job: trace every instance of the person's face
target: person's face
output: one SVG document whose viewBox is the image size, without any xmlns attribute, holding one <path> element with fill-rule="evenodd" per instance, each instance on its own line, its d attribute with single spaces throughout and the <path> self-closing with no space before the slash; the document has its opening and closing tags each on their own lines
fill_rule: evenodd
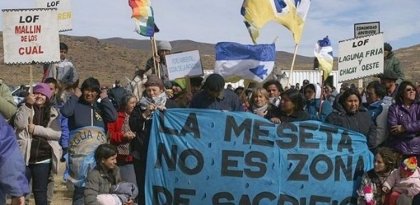
<svg viewBox="0 0 420 205">
<path fill-rule="evenodd" d="M 111 170 L 115 168 L 116 168 L 117 164 L 117 159 L 116 161 L 117 155 L 117 154 L 114 155 L 106 159 L 102 159 L 102 163 L 106 169 Z"/>
<path fill-rule="evenodd" d="M 260 107 L 264 106 L 268 103 L 268 99 L 262 94 L 260 93 L 258 93 L 254 96 L 253 97 L 254 103 L 256 107 Z"/>
<path fill-rule="evenodd" d="M 166 55 L 168 55 L 172 52 L 168 50 L 160 50 L 159 49 L 158 54 L 162 59 L 160 60 L 164 60 Z"/>
<path fill-rule="evenodd" d="M 391 88 L 392 88 L 395 83 L 395 82 L 394 80 L 386 79 L 381 79 L 381 83 L 384 85 L 387 90 Z"/>
<path fill-rule="evenodd" d="M 281 110 L 285 112 L 286 113 L 292 113 L 294 111 L 295 107 L 295 106 L 291 100 L 286 96 L 284 96 L 281 98 L 280 105 Z"/>
<path fill-rule="evenodd" d="M 182 92 L 182 91 L 181 87 L 177 86 L 172 86 L 172 91 L 173 89 L 174 94 L 178 94 Z"/>
<path fill-rule="evenodd" d="M 386 58 L 389 54 L 390 52 L 386 50 L 384 50 L 384 58 Z"/>
<path fill-rule="evenodd" d="M 382 157 L 380 154 L 376 154 L 375 157 L 374 167 L 374 171 L 377 173 L 381 173 L 385 171 L 386 171 L 386 166 Z"/>
<path fill-rule="evenodd" d="M 404 100 L 413 101 L 416 99 L 416 92 L 415 88 L 410 85 L 406 86 L 406 87 L 404 91 L 403 98 Z"/>
<path fill-rule="evenodd" d="M 54 85 L 56 84 L 50 83 L 48 83 L 49 86 L 51 91 L 55 94 L 59 93 L 58 92 L 58 88 Z"/>
<path fill-rule="evenodd" d="M 131 97 L 128 102 L 127 105 L 126 110 L 125 110 L 127 114 L 131 114 L 133 110 L 137 103 L 137 98 L 135 97 Z"/>
<path fill-rule="evenodd" d="M 95 103 L 96 99 L 97 101 L 98 96 L 98 92 L 93 89 L 87 88 L 89 89 L 84 89 L 82 92 L 83 99 L 87 102 L 91 104 Z"/>
<path fill-rule="evenodd" d="M 67 50 L 61 49 L 60 52 L 60 59 L 63 60 L 66 58 Z"/>
<path fill-rule="evenodd" d="M 352 113 L 354 113 L 358 111 L 359 107 L 359 103 L 360 103 L 358 98 L 357 96 L 353 94 L 353 95 L 348 96 L 344 103 L 344 106 L 347 112 Z"/>
<path fill-rule="evenodd" d="M 267 92 L 269 93 L 269 97 L 271 98 L 274 97 L 278 97 L 280 96 L 280 92 L 277 87 L 273 84 L 271 86 L 270 84 L 267 88 Z"/>
<path fill-rule="evenodd" d="M 147 87 L 146 88 L 146 94 L 150 97 L 152 98 L 155 97 L 159 96 L 163 91 L 159 86 L 149 86 Z"/>
<path fill-rule="evenodd" d="M 380 100 L 379 96 L 377 95 L 376 94 L 374 88 L 368 88 L 366 91 L 366 99 L 368 103 L 369 104 L 370 104 L 379 100 Z"/>
<path fill-rule="evenodd" d="M 315 98 L 315 91 L 313 89 L 307 88 L 306 90 L 305 88 L 304 95 L 306 99 L 307 100 L 311 100 Z"/>
<path fill-rule="evenodd" d="M 35 103 L 33 103 L 39 107 L 43 106 L 46 102 L 47 101 L 47 97 L 44 95 L 40 93 L 34 93 L 35 99 Z"/>
</svg>

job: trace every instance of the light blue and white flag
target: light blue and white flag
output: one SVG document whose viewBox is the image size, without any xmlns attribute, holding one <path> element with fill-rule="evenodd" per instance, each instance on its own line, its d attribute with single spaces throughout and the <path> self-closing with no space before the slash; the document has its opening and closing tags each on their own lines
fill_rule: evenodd
<svg viewBox="0 0 420 205">
<path fill-rule="evenodd" d="M 215 48 L 216 54 L 215 73 L 222 75 L 226 79 L 232 79 L 237 78 L 251 80 L 255 81 L 260 82 L 264 81 L 270 74 L 273 70 L 275 60 L 275 56 L 276 52 L 274 44 L 243 45 L 238 43 L 228 42 L 221 42 L 216 44 Z"/>
<path fill-rule="evenodd" d="M 323 71 L 323 80 L 326 80 L 332 71 L 333 65 L 333 49 L 331 45 L 331 43 L 327 35 L 326 37 L 321 40 L 317 40 L 319 41 L 315 44 L 314 54 L 317 59 L 319 63 L 319 69 Z"/>
</svg>

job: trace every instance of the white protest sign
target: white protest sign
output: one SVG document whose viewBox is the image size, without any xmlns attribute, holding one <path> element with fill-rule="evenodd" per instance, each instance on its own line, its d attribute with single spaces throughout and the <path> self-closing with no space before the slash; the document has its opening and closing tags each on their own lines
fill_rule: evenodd
<svg viewBox="0 0 420 205">
<path fill-rule="evenodd" d="M 60 32 L 64 31 L 68 31 L 72 30 L 72 13 L 70 0 L 37 0 L 37 7 L 42 8 L 57 8 L 58 14 L 58 22 L 59 30 Z"/>
<path fill-rule="evenodd" d="M 60 61 L 59 38 L 58 28 L 57 9 L 2 9 L 3 17 L 3 37 L 4 59 L 5 64 L 19 64 L 42 63 L 56 62 Z"/>
<path fill-rule="evenodd" d="M 373 35 L 380 33 L 380 22 L 365 22 L 363 23 L 358 23 L 354 24 L 354 37 L 357 38 L 366 36 Z"/>
<path fill-rule="evenodd" d="M 338 70 L 338 81 L 341 82 L 354 79 L 358 79 L 383 73 L 384 67 L 383 50 L 384 42 L 382 33 L 375 35 L 366 37 L 351 39 L 339 42 Z"/>
<path fill-rule="evenodd" d="M 168 55 L 165 56 L 168 72 L 169 81 L 170 80 L 174 80 L 178 78 L 182 78 L 188 76 L 196 76 L 203 75 L 203 71 L 200 58 L 199 51 L 197 50 L 193 50 L 195 51 L 191 51 L 179 53 Z"/>
</svg>

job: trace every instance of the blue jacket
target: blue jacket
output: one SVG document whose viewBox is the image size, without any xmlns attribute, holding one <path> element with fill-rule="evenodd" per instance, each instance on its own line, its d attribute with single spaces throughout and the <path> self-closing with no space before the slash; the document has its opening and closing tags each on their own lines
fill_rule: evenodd
<svg viewBox="0 0 420 205">
<path fill-rule="evenodd" d="M 315 100 L 306 101 L 305 109 L 304 110 L 309 113 L 310 117 L 311 120 L 315 120 L 319 121 L 324 122 L 326 118 L 333 110 L 332 106 L 330 102 L 326 100 L 322 101 L 319 99 L 313 99 Z M 321 106 L 321 111 L 320 109 Z"/>
<path fill-rule="evenodd" d="M 0 204 L 5 204 L 5 195 L 16 196 L 23 196 L 29 193 L 29 188 L 27 179 L 25 175 L 25 164 L 17 142 L 16 137 L 14 131 L 10 125 L 6 122 L 4 118 L 0 114 Z"/>
</svg>

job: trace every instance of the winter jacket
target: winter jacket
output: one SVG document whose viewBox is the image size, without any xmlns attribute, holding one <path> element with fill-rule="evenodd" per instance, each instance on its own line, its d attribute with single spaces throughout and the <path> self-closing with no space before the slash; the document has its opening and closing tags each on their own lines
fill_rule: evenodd
<svg viewBox="0 0 420 205">
<path fill-rule="evenodd" d="M 290 115 L 285 114 L 287 113 L 281 112 L 280 113 L 280 117 L 281 123 L 292 122 L 303 121 L 308 120 L 310 119 L 310 115 L 307 112 L 303 111 L 298 111 L 293 113 Z"/>
<path fill-rule="evenodd" d="M 12 127 L 6 122 L 4 118 L 0 114 L 0 204 L 6 204 L 5 197 L 6 194 L 10 196 L 23 196 L 29 193 L 29 188 L 27 179 L 25 175 L 25 164 L 22 156 L 20 152 L 18 142 L 17 144 L 15 133 Z"/>
<path fill-rule="evenodd" d="M 238 96 L 232 91 L 228 89 L 225 89 L 222 94 L 215 99 L 215 98 L 210 97 L 207 90 L 203 90 L 196 94 L 192 99 L 190 104 L 190 108 L 211 109 L 219 110 L 234 111 L 243 111 L 242 104 Z"/>
<path fill-rule="evenodd" d="M 400 65 L 400 61 L 396 58 L 393 52 L 390 52 L 386 58 L 384 60 L 384 73 L 390 71 L 396 73 L 398 77 L 398 82 L 404 80 L 404 73 L 403 73 Z"/>
<path fill-rule="evenodd" d="M 410 155 L 416 155 L 420 154 L 420 103 L 413 103 L 408 109 L 403 107 L 401 104 L 394 104 L 390 106 L 388 114 L 388 126 L 389 130 L 392 126 L 399 125 L 403 125 L 406 131 L 403 133 L 398 135 L 394 135 L 390 134 L 391 139 L 391 145 L 403 154 Z"/>
<path fill-rule="evenodd" d="M 386 104 L 381 100 L 375 102 L 370 104 L 368 107 L 368 112 L 372 120 L 376 127 L 376 137 L 371 140 L 372 149 L 373 148 L 375 148 L 387 141 L 389 135 L 387 119 L 388 119 L 389 104 Z"/>
<path fill-rule="evenodd" d="M 390 190 L 395 187 L 397 187 L 401 188 L 406 191 L 407 191 L 407 195 L 412 197 L 420 193 L 420 170 L 418 167 L 415 172 L 410 176 L 406 178 L 402 178 L 400 175 L 400 169 L 395 169 L 386 180 L 383 186 L 388 188 Z"/>
<path fill-rule="evenodd" d="M 123 125 L 126 117 L 126 113 L 124 112 L 118 112 L 118 117 L 116 121 L 111 123 L 107 123 L 108 133 L 109 137 L 110 135 L 110 144 L 112 144 L 116 146 L 124 144 L 131 143 L 124 136 L 125 133 L 122 130 Z M 119 165 L 122 165 L 132 163 L 133 159 L 134 158 L 130 155 L 121 155 L 119 152 L 117 156 L 117 161 Z"/>
<path fill-rule="evenodd" d="M 118 166 L 113 170 L 108 173 L 107 173 L 102 169 L 95 167 L 94 169 L 89 172 L 86 180 L 86 184 L 85 188 L 84 193 L 85 198 L 84 199 L 85 205 L 100 205 L 97 201 L 96 197 L 101 194 L 111 194 L 112 188 L 111 190 L 112 185 L 114 185 L 120 182 L 121 180 Z"/>
<path fill-rule="evenodd" d="M 362 108 L 354 114 L 348 114 L 342 106 L 334 106 L 335 110 L 329 115 L 327 117 L 325 122 L 345 128 L 349 129 L 353 131 L 358 132 L 364 135 L 367 139 L 368 144 L 369 148 L 373 148 L 371 142 L 376 139 L 376 127 L 371 119 L 367 110 Z"/>
<path fill-rule="evenodd" d="M 358 196 L 357 203 L 359 205 L 365 205 L 365 195 L 364 190 L 365 186 L 369 186 L 372 188 L 373 198 L 376 202 L 376 205 L 383 205 L 383 198 L 385 194 L 382 190 L 383 184 L 383 183 L 387 178 L 387 177 L 390 173 L 385 174 L 385 176 L 380 176 L 373 170 L 375 169 L 372 169 L 367 172 L 363 174 L 360 186 L 358 190 L 357 191 Z"/>
<path fill-rule="evenodd" d="M 68 118 L 68 123 L 70 131 L 83 127 L 88 126 L 92 126 L 101 127 L 105 129 L 107 122 L 112 122 L 116 120 L 117 116 L 117 112 L 109 98 L 102 99 L 100 103 L 96 102 L 92 105 L 83 100 L 83 97 L 78 98 L 76 95 L 72 95 L 60 110 L 62 115 Z"/>
<path fill-rule="evenodd" d="M 315 120 L 319 121 L 324 122 L 327 116 L 333 111 L 331 103 L 328 101 L 322 101 L 319 99 L 312 99 L 314 100 L 307 101 L 304 109 L 308 114 L 309 112 L 310 118 L 311 120 Z"/>
<path fill-rule="evenodd" d="M 0 83 L 0 114 L 3 115 L 4 118 L 9 119 L 14 115 L 17 109 L 16 104 L 15 106 L 14 101 L 9 88 L 6 84 L 2 83 Z"/>
<path fill-rule="evenodd" d="M 59 166 L 58 162 L 62 155 L 62 151 L 58 141 L 61 135 L 59 113 L 57 109 L 51 106 L 50 119 L 46 128 L 40 125 L 36 125 L 34 130 L 33 135 L 43 137 L 48 141 L 48 143 L 51 147 L 53 155 L 52 158 L 52 171 L 57 174 Z M 28 126 L 29 118 L 34 115 L 34 111 L 28 107 L 24 103 L 18 110 L 15 117 L 14 122 L 16 130 L 17 139 L 20 147 L 21 152 L 25 161 L 28 166 L 30 157 L 31 149 L 32 137 L 29 133 Z"/>
</svg>

